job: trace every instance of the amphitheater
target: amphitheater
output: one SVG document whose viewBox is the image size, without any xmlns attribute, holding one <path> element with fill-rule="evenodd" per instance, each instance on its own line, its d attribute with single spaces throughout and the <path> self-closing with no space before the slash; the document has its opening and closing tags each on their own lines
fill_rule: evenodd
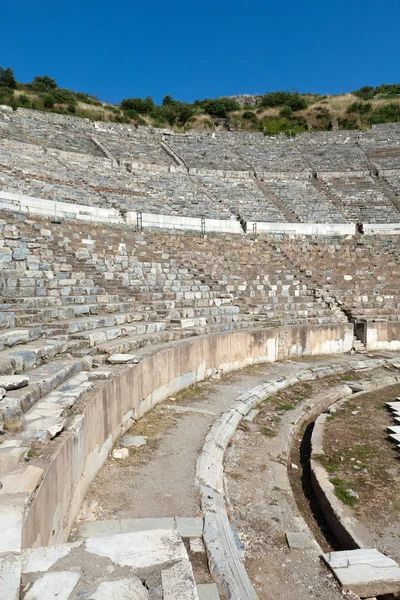
<svg viewBox="0 0 400 600">
<path fill-rule="evenodd" d="M 307 425 L 314 422 L 313 453 L 323 454 L 321 427 L 331 405 L 378 390 L 386 391 L 400 382 L 399 259 L 400 209 L 400 123 L 377 125 L 366 131 L 333 131 L 272 138 L 256 133 L 196 131 L 185 133 L 108 123 L 0 106 L 0 291 L 0 600 L 134 600 L 281 599 L 394 598 L 400 593 L 400 536 L 386 543 L 332 493 L 333 486 L 314 460 L 313 489 L 335 542 L 323 541 L 304 511 L 293 478 L 299 468 L 292 455 Z M 267 413 L 280 394 L 305 387 L 310 393 L 289 409 Z"/>
</svg>

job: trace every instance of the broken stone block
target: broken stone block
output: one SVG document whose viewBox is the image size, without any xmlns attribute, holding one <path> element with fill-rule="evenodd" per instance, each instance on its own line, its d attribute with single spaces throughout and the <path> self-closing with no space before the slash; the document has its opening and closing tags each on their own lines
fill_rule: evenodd
<svg viewBox="0 0 400 600">
<path fill-rule="evenodd" d="M 117 353 L 112 355 L 107 359 L 110 364 L 124 364 L 131 363 L 136 364 L 140 362 L 140 358 L 134 355 L 130 354 L 125 354 Z"/>
<path fill-rule="evenodd" d="M 115 449 L 113 452 L 113 458 L 118 459 L 124 459 L 128 457 L 129 456 L 129 452 L 128 448 L 118 448 L 120 449 Z"/>
<path fill-rule="evenodd" d="M 4 398 L 6 394 L 6 390 L 2 387 L 0 387 L 0 400 Z"/>
<path fill-rule="evenodd" d="M 344 590 L 353 592 L 363 598 L 391 594 L 397 595 L 400 590 L 400 569 L 396 562 L 381 553 L 376 549 L 360 549 L 358 550 L 332 552 L 322 555 L 324 560 L 335 576 Z"/>
<path fill-rule="evenodd" d="M 92 600 L 149 600 L 150 596 L 148 591 L 144 585 L 138 577 L 132 575 L 129 579 L 127 578 L 111 581 L 106 581 L 102 582 L 91 596 Z"/>
<path fill-rule="evenodd" d="M 0 377 L 0 388 L 6 389 L 6 391 L 18 389 L 27 386 L 29 382 L 29 377 L 25 375 L 4 375 Z"/>
<path fill-rule="evenodd" d="M 57 600 L 67 600 L 81 577 L 80 573 L 71 571 L 59 572 L 51 572 L 47 573 L 35 581 L 25 596 L 25 600 L 36 600 L 39 598 L 57 598 Z"/>
<path fill-rule="evenodd" d="M 127 448 L 132 447 L 139 447 L 146 444 L 148 437 L 146 436 L 123 436 L 120 441 L 120 446 L 123 447 Z"/>
</svg>

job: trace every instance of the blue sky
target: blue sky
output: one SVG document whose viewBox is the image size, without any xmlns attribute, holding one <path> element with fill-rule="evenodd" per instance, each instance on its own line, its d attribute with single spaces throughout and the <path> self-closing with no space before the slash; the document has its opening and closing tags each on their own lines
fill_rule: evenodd
<svg viewBox="0 0 400 600">
<path fill-rule="evenodd" d="M 196 4 L 179 0 L 145 2 L 100 0 L 62 0 L 58 3 L 47 0 L 3 1 L 1 9 L 0 66 L 13 68 L 18 81 L 28 82 L 36 75 L 47 74 L 57 79 L 58 86 L 99 95 L 102 100 L 119 102 L 121 98 L 151 95 L 158 104 L 167 93 L 183 101 L 241 93 L 259 93 L 281 89 L 297 88 L 300 92 L 335 93 L 347 92 L 365 85 L 400 82 L 400 51 L 399 36 L 400 4 L 398 0 L 359 0 L 257 1 L 249 3 L 232 0 L 206 0 Z"/>
</svg>

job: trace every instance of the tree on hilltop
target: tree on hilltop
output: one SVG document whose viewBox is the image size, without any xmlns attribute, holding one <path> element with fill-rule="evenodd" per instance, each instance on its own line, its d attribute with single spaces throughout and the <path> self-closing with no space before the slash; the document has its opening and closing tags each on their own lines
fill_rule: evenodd
<svg viewBox="0 0 400 600">
<path fill-rule="evenodd" d="M 41 76 L 35 76 L 32 82 L 28 86 L 32 89 L 36 91 L 43 92 L 49 92 L 56 89 L 58 86 L 56 80 L 52 78 L 47 75 Z"/>
<path fill-rule="evenodd" d="M 7 87 L 12 89 L 16 89 L 17 85 L 16 79 L 15 79 L 13 70 L 10 68 L 4 68 L 0 67 L 0 86 L 3 87 Z"/>
</svg>

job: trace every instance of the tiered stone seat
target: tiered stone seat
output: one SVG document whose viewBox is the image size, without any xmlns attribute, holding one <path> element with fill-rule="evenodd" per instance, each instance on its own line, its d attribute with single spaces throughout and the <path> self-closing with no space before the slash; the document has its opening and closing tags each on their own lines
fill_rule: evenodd
<svg viewBox="0 0 400 600">
<path fill-rule="evenodd" d="M 66 151 L 87 154 L 94 156 L 105 157 L 103 153 L 90 137 L 90 121 L 73 117 L 24 109 L 19 109 L 13 112 L 0 112 L 0 138 L 41 146 L 45 148 L 53 148 Z"/>
<path fill-rule="evenodd" d="M 302 134 L 296 142 L 296 146 L 301 153 L 305 163 L 311 167 L 313 171 L 320 172 L 333 172 L 337 173 L 350 172 L 354 171 L 368 173 L 368 167 L 367 159 L 364 152 L 355 142 L 355 132 L 345 132 L 317 132 L 310 134 Z"/>
<path fill-rule="evenodd" d="M 343 206 L 343 211 L 349 221 L 360 221 L 366 223 L 397 223 L 400 219 L 400 215 L 397 208 L 385 194 L 378 181 L 369 176 L 350 176 L 346 177 L 325 177 L 324 181 L 341 201 Z"/>
<path fill-rule="evenodd" d="M 287 180 L 264 181 L 264 183 L 280 200 L 286 207 L 297 215 L 300 221 L 305 222 L 330 223 L 342 223 L 348 220 L 344 215 L 321 191 L 316 189 L 311 180 L 296 180 L 291 179 Z"/>
<path fill-rule="evenodd" d="M 108 127 L 106 123 L 105 127 L 97 124 L 94 132 L 97 140 L 107 148 L 115 159 L 121 162 L 130 162 L 135 161 L 146 164 L 151 164 L 151 163 L 168 167 L 176 164 L 165 151 L 161 146 L 161 136 L 151 128 L 142 128 L 138 131 L 133 127 L 129 127 L 125 125 Z"/>
<path fill-rule="evenodd" d="M 361 239 L 321 238 L 286 238 L 281 241 L 281 249 L 306 276 L 318 287 L 324 290 L 338 301 L 343 310 L 350 316 L 366 320 L 398 320 L 400 309 L 399 295 L 400 283 L 400 270 L 398 264 L 398 241 L 396 236 L 367 237 Z"/>
<path fill-rule="evenodd" d="M 184 162 L 188 168 L 219 170 L 230 171 L 249 171 L 249 164 L 244 157 L 240 156 L 230 142 L 229 134 L 216 132 L 191 132 L 181 136 L 178 135 L 168 136 L 167 143 L 173 150 Z"/>
</svg>

